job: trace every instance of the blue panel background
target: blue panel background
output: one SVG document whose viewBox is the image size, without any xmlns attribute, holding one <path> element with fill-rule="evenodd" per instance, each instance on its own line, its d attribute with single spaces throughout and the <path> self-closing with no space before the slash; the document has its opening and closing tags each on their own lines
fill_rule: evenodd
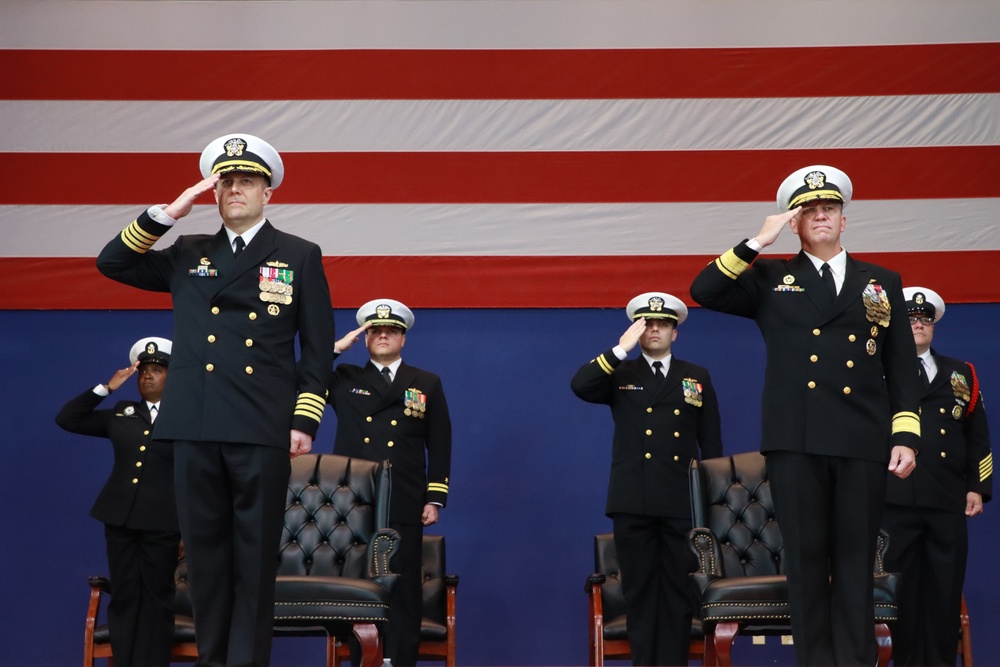
<svg viewBox="0 0 1000 667">
<path fill-rule="evenodd" d="M 612 426 L 608 409 L 580 402 L 569 390 L 568 381 L 579 366 L 613 345 L 629 323 L 622 310 L 420 310 L 404 351 L 407 362 L 441 374 L 454 420 L 455 440 L 450 504 L 434 531 L 447 535 L 449 570 L 459 575 L 459 663 L 465 665 L 587 665 L 585 577 L 592 571 L 592 535 L 611 529 L 603 514 Z M 0 508 L 5 546 L 0 557 L 3 638 L 0 665 L 23 667 L 78 664 L 81 658 L 88 576 L 106 572 L 101 525 L 87 513 L 111 466 L 111 447 L 100 440 L 64 433 L 52 421 L 59 406 L 73 395 L 108 378 L 125 363 L 128 349 L 140 335 L 171 335 L 170 312 L 58 312 L 4 311 L 0 313 L 0 359 L 4 460 L 0 477 Z M 730 454 L 757 448 L 764 348 L 753 322 L 696 309 L 680 330 L 674 353 L 709 368 L 720 395 L 726 451 Z M 972 616 L 976 663 L 1000 666 L 1000 647 L 986 634 L 998 623 L 996 570 L 991 561 L 1000 543 L 993 503 L 984 516 L 970 522 L 971 549 L 966 595 Z M 1000 361 L 994 332 L 1000 329 L 1000 304 L 951 306 L 937 333 L 937 350 L 976 362 L 988 405 L 1000 389 Z M 318 639 L 276 638 L 273 665 L 322 664 L 323 648 Z M 737 646 L 737 664 L 793 664 L 792 649 L 773 645 L 766 647 Z M 315 450 L 331 451 L 334 414 L 329 410 Z M 337 311 L 338 330 L 345 333 L 353 322 L 353 312 Z M 361 345 L 344 355 L 350 361 L 365 359 Z M 989 415 L 993 433 L 1000 433 L 1000 412 Z M 138 396 L 132 386 L 120 394 Z"/>
</svg>

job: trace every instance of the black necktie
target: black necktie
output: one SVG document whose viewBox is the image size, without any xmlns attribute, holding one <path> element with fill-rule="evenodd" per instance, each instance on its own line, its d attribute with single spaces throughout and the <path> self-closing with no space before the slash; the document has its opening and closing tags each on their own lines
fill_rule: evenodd
<svg viewBox="0 0 1000 667">
<path fill-rule="evenodd" d="M 653 386 L 658 388 L 662 383 L 664 376 L 662 370 L 663 365 L 662 362 L 657 360 L 652 363 L 652 367 L 654 376 L 654 382 Z"/>
<path fill-rule="evenodd" d="M 929 377 L 924 360 L 922 358 L 918 358 L 919 373 L 922 383 L 925 388 L 929 386 Z"/>
<path fill-rule="evenodd" d="M 831 299 L 835 299 L 837 295 L 837 289 L 830 265 L 824 262 L 821 267 L 821 276 L 824 283 L 831 298 Z"/>
<path fill-rule="evenodd" d="M 390 385 L 392 384 L 391 372 L 388 367 L 382 367 L 381 373 L 387 384 Z"/>
<path fill-rule="evenodd" d="M 245 242 L 241 236 L 236 236 L 234 244 L 235 242 L 234 253 L 235 257 L 239 257 L 239 256 L 245 247 Z"/>
</svg>

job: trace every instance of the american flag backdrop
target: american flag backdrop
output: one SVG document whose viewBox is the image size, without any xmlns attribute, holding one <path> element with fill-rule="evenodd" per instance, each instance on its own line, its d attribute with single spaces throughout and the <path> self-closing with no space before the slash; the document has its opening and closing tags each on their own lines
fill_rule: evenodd
<svg viewBox="0 0 1000 667">
<path fill-rule="evenodd" d="M 336 307 L 355 307 L 375 294 L 390 294 L 414 307 L 619 307 L 648 283 L 686 298 L 691 279 L 706 262 L 754 232 L 775 208 L 775 189 L 788 172 L 821 162 L 846 170 L 855 184 L 843 245 L 854 255 L 898 269 L 909 283 L 933 285 L 949 302 L 1000 302 L 1000 3 L 990 0 L 790 1 L 419 0 L 375 2 L 159 0 L 155 2 L 6 0 L 0 5 L 0 249 L 8 281 L 0 296 L 1 309 L 169 308 L 169 298 L 122 287 L 97 274 L 93 259 L 102 246 L 149 204 L 168 202 L 199 180 L 198 156 L 208 141 L 228 132 L 245 132 L 265 138 L 282 153 L 287 174 L 266 212 L 277 227 L 321 244 Z M 219 218 L 209 196 L 172 234 L 216 231 Z M 787 231 L 773 252 L 794 253 L 797 239 Z"/>
</svg>

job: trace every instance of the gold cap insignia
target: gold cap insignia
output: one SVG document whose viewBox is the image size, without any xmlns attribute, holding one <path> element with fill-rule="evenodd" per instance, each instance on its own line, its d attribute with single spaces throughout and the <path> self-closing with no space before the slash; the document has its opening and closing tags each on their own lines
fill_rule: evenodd
<svg viewBox="0 0 1000 667">
<path fill-rule="evenodd" d="M 809 188 L 813 190 L 822 188 L 825 184 L 826 174 L 820 171 L 814 171 L 809 173 L 804 177 L 804 181 Z"/>
<path fill-rule="evenodd" d="M 224 148 L 228 157 L 235 157 L 242 156 L 243 152 L 247 145 L 245 141 L 239 138 L 234 137 L 224 144 Z"/>
</svg>

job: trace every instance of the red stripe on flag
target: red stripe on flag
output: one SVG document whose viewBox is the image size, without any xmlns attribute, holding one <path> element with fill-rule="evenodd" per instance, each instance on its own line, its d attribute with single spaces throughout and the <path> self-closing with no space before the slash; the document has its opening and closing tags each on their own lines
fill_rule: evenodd
<svg viewBox="0 0 1000 667">
<path fill-rule="evenodd" d="M 286 204 L 389 203 L 611 203 L 616 202 L 771 201 L 782 177 L 809 163 L 821 162 L 835 165 L 851 175 L 858 199 L 1000 198 L 1000 182 L 993 167 L 1000 163 L 1000 146 L 964 146 L 869 149 L 690 151 L 521 152 L 347 152 L 283 154 L 287 178 L 271 202 Z M 169 201 L 200 179 L 195 154 L 76 153 L 0 153 L 0 205 L 140 205 Z M 54 188 L 51 174 L 59 174 L 58 186 Z M 198 202 L 212 203 L 210 193 Z"/>
<path fill-rule="evenodd" d="M 335 308 L 355 308 L 376 294 L 389 293 L 414 308 L 572 308 L 621 307 L 655 277 L 658 288 L 690 301 L 688 289 L 694 277 L 714 256 L 675 256 L 492 257 L 325 257 L 324 262 Z M 16 288 L 0 291 L 0 309 L 93 310 L 170 309 L 170 295 L 139 290 L 109 280 L 97 272 L 93 258 L 10 258 L 6 262 L 25 278 Z M 1000 302 L 1000 294 L 993 280 L 968 280 L 968 276 L 994 275 L 1000 262 L 1000 251 L 953 251 L 910 253 L 858 253 L 855 257 L 900 271 L 905 284 L 932 284 L 948 303 Z M 644 266 L 642 281 L 635 280 L 635 266 Z M 420 276 L 418 281 L 398 281 L 398 275 Z"/>
<path fill-rule="evenodd" d="M 971 43 L 967 44 L 818 47 L 675 49 L 429 50 L 294 50 L 270 51 L 0 50 L 0 98 L 26 100 L 184 100 L 371 99 L 568 99 L 788 97 L 978 93 L 1000 91 L 1000 43 Z M 229 66 L 254 74 L 252 86 L 226 87 L 215 77 L 196 74 Z"/>
</svg>

